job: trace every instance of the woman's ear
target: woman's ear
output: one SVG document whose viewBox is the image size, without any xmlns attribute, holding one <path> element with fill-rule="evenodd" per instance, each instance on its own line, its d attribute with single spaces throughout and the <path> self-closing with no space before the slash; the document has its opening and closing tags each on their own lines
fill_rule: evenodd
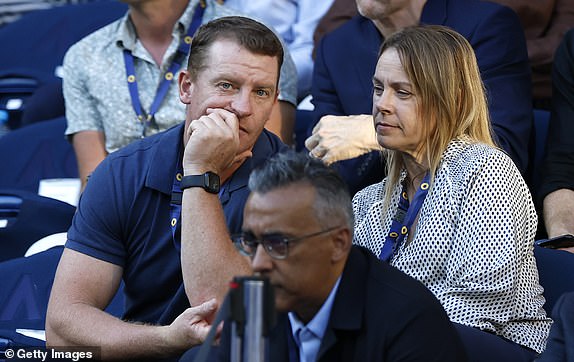
<svg viewBox="0 0 574 362">
<path fill-rule="evenodd" d="M 179 74 L 178 80 L 179 92 L 180 101 L 185 104 L 189 104 L 191 101 L 191 95 L 193 91 L 193 83 L 190 76 L 189 72 L 186 70 L 182 70 Z"/>
</svg>

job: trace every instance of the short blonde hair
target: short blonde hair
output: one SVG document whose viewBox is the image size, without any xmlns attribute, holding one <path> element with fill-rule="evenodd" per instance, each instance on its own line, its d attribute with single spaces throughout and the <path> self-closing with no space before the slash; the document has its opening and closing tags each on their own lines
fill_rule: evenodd
<svg viewBox="0 0 574 362">
<path fill-rule="evenodd" d="M 432 178 L 436 173 L 442 156 L 450 141 L 459 138 L 495 146 L 492 137 L 485 89 L 482 81 L 474 52 L 471 46 L 463 36 L 447 27 L 435 25 L 422 25 L 403 29 L 387 38 L 380 49 L 379 56 L 387 49 L 392 48 L 397 51 L 405 72 L 414 88 L 417 99 L 419 118 L 425 120 L 422 125 L 425 141 L 421 149 L 427 159 Z M 387 160 L 387 194 L 390 198 L 391 191 L 398 182 L 404 165 L 399 152 L 385 149 Z M 432 130 L 429 125 L 436 125 Z"/>
</svg>

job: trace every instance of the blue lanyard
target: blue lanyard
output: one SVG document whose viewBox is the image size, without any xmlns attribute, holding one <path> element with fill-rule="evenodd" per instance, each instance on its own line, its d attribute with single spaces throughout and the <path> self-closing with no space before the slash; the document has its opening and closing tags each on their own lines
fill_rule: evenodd
<svg viewBox="0 0 574 362">
<path fill-rule="evenodd" d="M 143 126 L 142 137 L 146 137 L 148 128 L 152 127 L 157 130 L 159 128 L 155 122 L 154 117 L 167 93 L 174 76 L 181 67 L 181 65 L 189 53 L 191 47 L 192 37 L 201 24 L 206 5 L 204 0 L 200 0 L 195 8 L 192 20 L 186 35 L 180 43 L 172 62 L 158 87 L 152 104 L 148 113 L 145 112 L 141 104 L 138 91 L 137 80 L 135 73 L 134 59 L 131 51 L 127 49 L 123 51 L 128 87 L 131 99 L 133 109 L 137 115 L 138 120 Z"/>
<path fill-rule="evenodd" d="M 179 156 L 176 171 L 172 185 L 172 189 L 170 207 L 170 223 L 173 241 L 177 251 L 180 251 L 181 245 L 181 231 L 180 220 L 181 222 L 182 199 L 183 193 L 180 187 L 180 183 L 183 176 L 182 162 L 183 152 L 178 152 Z M 218 196 L 220 200 L 226 189 L 228 182 L 224 182 L 221 186 Z"/>
<path fill-rule="evenodd" d="M 384 244 L 379 256 L 379 259 L 386 261 L 390 261 L 391 258 L 399 248 L 417 216 L 427 194 L 429 189 L 430 175 L 427 173 L 414 196 L 412 204 L 409 205 L 408 196 L 406 192 L 406 188 L 404 184 L 400 197 L 398 208 L 391 225 L 388 235 L 386 236 Z"/>
</svg>

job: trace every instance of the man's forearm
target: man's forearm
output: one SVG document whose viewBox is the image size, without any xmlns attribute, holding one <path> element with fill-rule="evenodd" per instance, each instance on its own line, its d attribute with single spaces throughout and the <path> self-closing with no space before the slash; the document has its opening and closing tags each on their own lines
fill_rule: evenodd
<svg viewBox="0 0 574 362">
<path fill-rule="evenodd" d="M 151 359 L 162 358 L 178 355 L 184 351 L 170 345 L 170 338 L 168 338 L 168 326 L 155 326 L 125 322 L 103 311 L 91 306 L 79 304 L 74 304 L 56 311 L 49 311 L 46 326 L 47 345 L 51 347 L 68 346 L 96 347 L 101 348 L 101 356 L 103 360 Z"/>
<path fill-rule="evenodd" d="M 184 191 L 182 206 L 182 233 L 181 260 L 184 283 L 186 292 L 191 305 L 194 306 L 215 297 L 221 303 L 228 290 L 230 281 L 237 275 L 247 275 L 252 273 L 248 260 L 237 251 L 231 241 L 220 202 L 216 194 L 211 194 L 200 188 L 189 188 Z"/>
<path fill-rule="evenodd" d="M 89 176 L 99 164 L 107 155 L 105 148 L 105 138 L 103 132 L 95 131 L 83 131 L 73 135 L 72 141 L 78 165 L 78 171 L 82 186 L 82 191 L 85 187 Z"/>
<path fill-rule="evenodd" d="M 543 205 L 543 212 L 545 225 L 549 238 L 559 236 L 565 234 L 574 234 L 574 190 L 566 189 L 559 189 L 549 194 L 544 198 Z"/>
</svg>

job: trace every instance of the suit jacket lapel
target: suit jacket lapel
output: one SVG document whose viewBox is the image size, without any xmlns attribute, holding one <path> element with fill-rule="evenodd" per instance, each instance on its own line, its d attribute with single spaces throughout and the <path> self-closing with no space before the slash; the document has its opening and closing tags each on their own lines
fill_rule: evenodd
<svg viewBox="0 0 574 362">
<path fill-rule="evenodd" d="M 361 38 L 356 40 L 364 46 L 364 50 L 354 55 L 360 58 L 354 62 L 354 65 L 356 76 L 360 79 L 363 93 L 368 99 L 372 99 L 372 77 L 375 71 L 378 59 L 377 54 L 383 40 L 381 35 L 370 19 L 363 18 L 359 25 L 360 27 Z"/>
<path fill-rule="evenodd" d="M 355 339 L 353 338 L 346 341 L 344 337 L 338 337 L 337 331 L 352 332 L 357 332 L 361 330 L 365 311 L 366 293 L 366 282 L 368 271 L 367 263 L 363 254 L 356 247 L 352 247 L 349 257 L 345 266 L 339 287 L 335 298 L 328 325 L 318 353 L 317 360 L 327 356 L 334 345 L 337 344 L 336 350 L 333 356 L 329 356 L 328 360 L 335 358 L 342 361 L 351 360 L 354 349 L 348 344 L 355 344 Z M 351 355 L 346 357 L 345 353 Z"/>
<path fill-rule="evenodd" d="M 289 339 L 293 339 L 291 331 L 291 328 L 287 314 L 284 313 L 277 316 L 277 325 L 271 330 L 269 337 L 270 342 L 268 352 L 268 362 L 289 362 Z"/>
</svg>

